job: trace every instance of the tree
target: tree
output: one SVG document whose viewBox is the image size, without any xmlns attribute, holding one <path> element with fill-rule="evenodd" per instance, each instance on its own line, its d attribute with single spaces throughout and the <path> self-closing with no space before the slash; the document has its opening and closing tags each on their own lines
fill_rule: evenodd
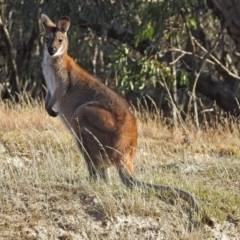
<svg viewBox="0 0 240 240">
<path fill-rule="evenodd" d="M 239 79 L 238 75 L 240 23 L 236 14 L 239 9 L 240 1 L 202 0 L 141 1 L 137 0 L 130 1 L 124 0 L 115 1 L 105 0 L 85 1 L 81 0 L 71 1 L 62 0 L 58 1 L 33 1 L 27 0 L 21 1 L 1 0 L 0 27 L 0 70 L 1 83 L 5 90 L 4 96 L 13 96 L 23 91 L 29 91 L 33 97 L 37 97 L 43 90 L 44 81 L 41 75 L 41 41 L 39 37 L 41 30 L 38 21 L 40 13 L 44 12 L 56 20 L 62 15 L 69 15 L 73 24 L 70 30 L 70 54 L 87 70 L 100 78 L 111 87 L 127 96 L 134 92 L 140 97 L 146 93 L 154 99 L 159 108 L 163 109 L 167 102 L 166 98 L 172 99 L 172 109 L 179 109 L 183 116 L 192 112 L 192 106 L 194 106 L 195 119 L 198 124 L 198 116 L 215 101 L 219 107 L 230 114 L 239 115 Z M 180 95 L 180 91 L 186 93 Z"/>
</svg>

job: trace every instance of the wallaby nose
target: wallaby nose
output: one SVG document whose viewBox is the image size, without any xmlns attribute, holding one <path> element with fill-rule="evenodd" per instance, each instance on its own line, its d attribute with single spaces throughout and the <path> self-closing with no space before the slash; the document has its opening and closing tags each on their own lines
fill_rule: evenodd
<svg viewBox="0 0 240 240">
<path fill-rule="evenodd" d="M 48 47 L 48 51 L 51 56 L 55 54 L 57 50 L 56 47 Z"/>
</svg>

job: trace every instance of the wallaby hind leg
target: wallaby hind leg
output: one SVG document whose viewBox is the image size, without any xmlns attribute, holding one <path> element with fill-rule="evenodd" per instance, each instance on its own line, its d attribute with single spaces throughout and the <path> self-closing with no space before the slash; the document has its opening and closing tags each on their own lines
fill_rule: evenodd
<svg viewBox="0 0 240 240">
<path fill-rule="evenodd" d="M 108 168 L 98 168 L 91 163 L 93 162 L 86 161 L 86 158 L 85 160 L 87 165 L 88 170 L 90 179 L 93 180 L 102 179 L 107 182 L 109 182 L 109 173 Z"/>
<path fill-rule="evenodd" d="M 112 133 L 116 131 L 116 120 L 112 113 L 106 110 L 100 106 L 98 102 L 91 102 L 89 103 L 84 105 L 77 108 L 73 114 L 72 116 L 72 120 L 74 125 L 78 124 L 78 129 L 80 124 L 81 129 L 85 128 L 89 128 L 93 127 L 100 130 L 102 134 L 105 133 Z"/>
<path fill-rule="evenodd" d="M 124 185 L 131 188 L 135 187 L 136 183 L 136 181 L 133 177 L 133 163 L 131 155 L 134 154 L 135 149 L 133 148 L 128 148 L 128 152 L 124 152 L 126 153 L 116 162 L 118 164 L 116 165 L 119 176 L 121 180 Z"/>
<path fill-rule="evenodd" d="M 95 179 L 99 177 L 107 181 L 109 178 L 107 168 L 112 164 L 110 160 L 113 156 L 109 157 L 110 149 L 106 150 L 104 146 L 110 146 L 114 143 L 114 139 L 111 138 L 115 129 L 115 120 L 111 113 L 99 107 L 98 103 L 92 102 L 87 105 L 81 106 L 77 108 L 72 117 L 71 123 L 72 129 L 74 133 L 77 146 L 80 151 L 83 155 L 87 165 L 90 177 L 90 178 Z"/>
<path fill-rule="evenodd" d="M 102 179 L 107 182 L 111 181 L 110 180 L 109 175 L 109 168 L 100 168 L 98 171 L 98 173 L 101 179 Z"/>
<path fill-rule="evenodd" d="M 93 159 L 92 160 L 90 148 L 89 150 L 87 142 L 84 137 L 81 136 L 81 139 L 76 139 L 76 137 L 74 137 L 75 139 L 75 143 L 78 149 L 83 156 L 86 163 L 89 174 L 90 179 L 93 180 L 97 180 L 98 178 L 102 179 L 106 181 L 109 181 L 108 167 L 105 168 L 103 167 L 100 168 L 93 163 L 97 161 Z"/>
<path fill-rule="evenodd" d="M 133 177 L 131 172 L 129 172 L 129 171 L 126 167 L 122 165 L 123 166 L 117 166 L 118 173 L 121 180 L 124 185 L 130 188 L 136 187 L 135 186 L 135 179 Z"/>
</svg>

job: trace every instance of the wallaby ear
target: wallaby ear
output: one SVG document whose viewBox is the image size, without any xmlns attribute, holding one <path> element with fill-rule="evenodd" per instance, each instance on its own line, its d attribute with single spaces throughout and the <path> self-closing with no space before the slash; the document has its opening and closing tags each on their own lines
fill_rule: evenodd
<svg viewBox="0 0 240 240">
<path fill-rule="evenodd" d="M 43 14 L 41 14 L 41 19 L 42 25 L 44 29 L 45 30 L 49 28 L 52 28 L 57 26 L 50 20 L 50 19 L 47 15 Z"/>
<path fill-rule="evenodd" d="M 65 16 L 63 17 L 62 17 L 58 20 L 57 24 L 57 28 L 64 33 L 66 33 L 68 30 L 70 26 L 70 21 L 69 17 Z"/>
</svg>

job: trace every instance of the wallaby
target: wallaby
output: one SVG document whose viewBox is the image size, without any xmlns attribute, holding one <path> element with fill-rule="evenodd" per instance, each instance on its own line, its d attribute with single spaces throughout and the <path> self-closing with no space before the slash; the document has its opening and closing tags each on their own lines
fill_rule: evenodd
<svg viewBox="0 0 240 240">
<path fill-rule="evenodd" d="M 126 186 L 131 187 L 137 186 L 150 188 L 175 194 L 189 203 L 198 214 L 199 212 L 199 204 L 193 195 L 186 191 L 175 187 L 160 185 L 155 185 L 147 183 L 143 183 L 133 178 L 133 163 L 137 142 L 137 129 L 136 120 L 130 111 L 126 102 L 112 90 L 78 66 L 68 54 L 68 43 L 67 32 L 70 26 L 70 19 L 65 16 L 60 18 L 56 25 L 45 14 L 41 14 L 41 22 L 45 31 L 44 40 L 44 51 L 42 65 L 43 72 L 47 86 L 47 92 L 45 102 L 45 106 L 46 110 L 50 116 L 55 117 L 59 115 L 64 124 L 72 134 L 78 149 L 84 158 L 89 172 L 90 178 L 95 179 L 98 177 L 108 180 L 108 174 L 107 170 L 109 166 L 114 165 L 116 166 L 121 180 Z"/>
</svg>

